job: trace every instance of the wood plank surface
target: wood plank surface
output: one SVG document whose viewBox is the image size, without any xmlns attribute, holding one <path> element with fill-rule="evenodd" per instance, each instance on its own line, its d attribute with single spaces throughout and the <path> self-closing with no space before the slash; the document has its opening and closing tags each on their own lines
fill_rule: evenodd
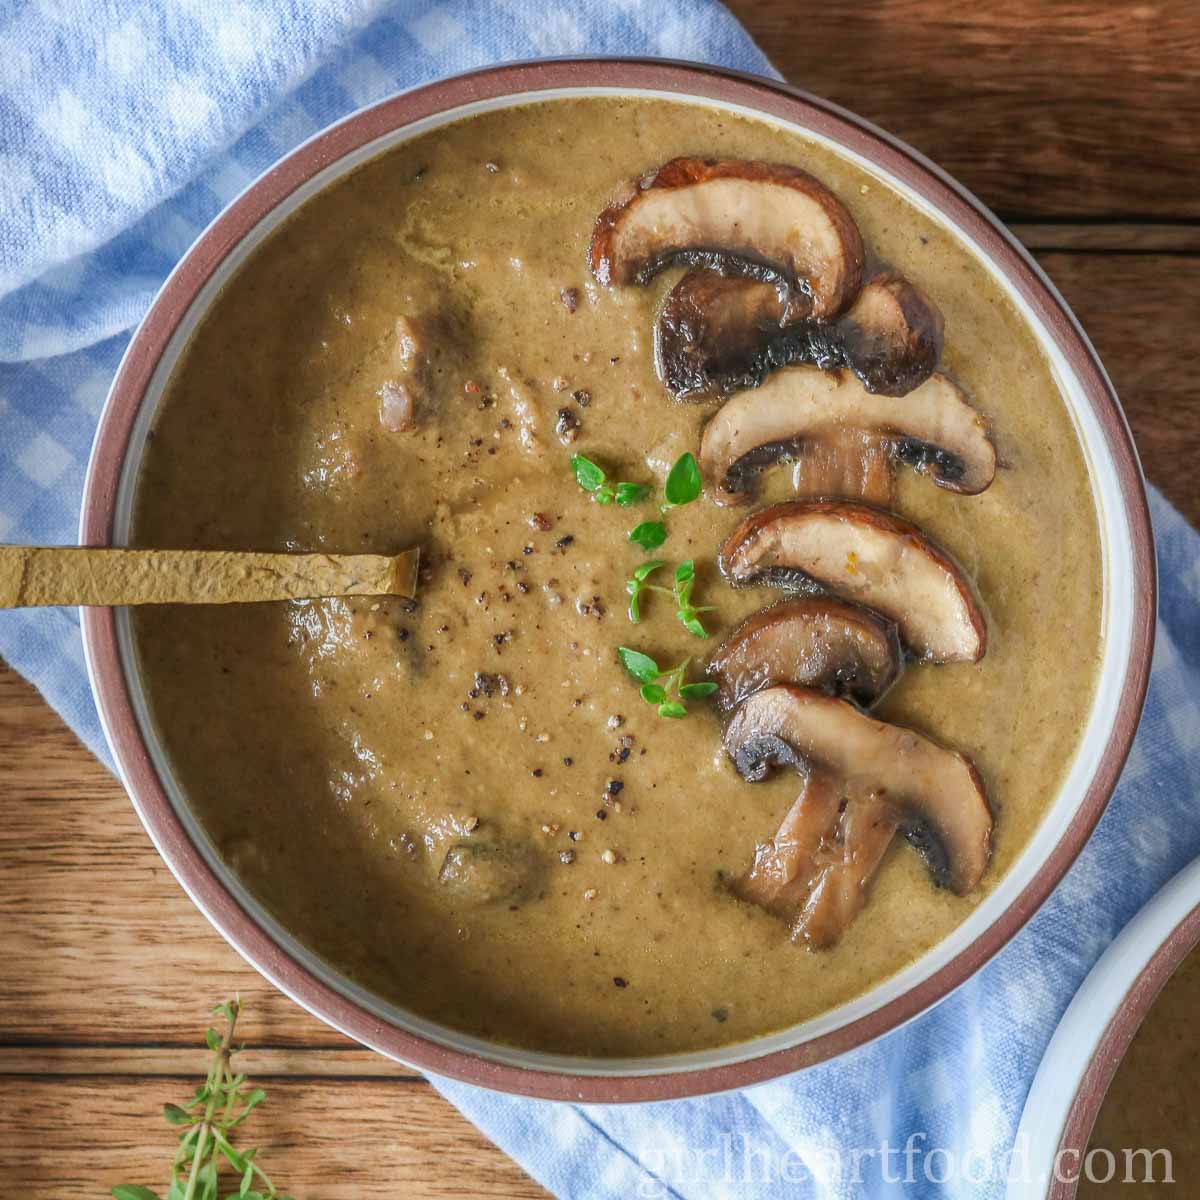
<svg viewBox="0 0 1200 1200">
<path fill-rule="evenodd" d="M 267 1084 L 269 1102 L 254 1119 L 252 1138 L 297 1197 L 541 1196 L 543 1192 L 412 1072 L 353 1045 L 264 984 L 201 918 L 155 854 L 120 787 L 87 753 L 26 683 L 0 667 L 0 1008 L 1 1183 L 4 1192 L 46 1200 L 102 1196 L 115 1181 L 159 1184 L 171 1143 L 160 1105 L 188 1091 L 207 1062 L 199 1043 L 208 1002 L 239 991 L 246 1002 L 244 1067 Z M 1200 390 L 1191 382 L 1200 294 L 1200 208 L 1193 143 L 1200 116 L 1200 6 L 1188 0 L 1125 4 L 1106 0 L 1015 0 L 1003 5 L 923 0 L 830 0 L 816 11 L 799 0 L 744 0 L 731 6 L 791 81 L 853 108 L 924 150 L 1011 222 L 1074 307 L 1106 363 L 1125 405 L 1148 475 L 1199 526 L 1200 494 L 1193 477 L 1200 452 Z"/>
<path fill-rule="evenodd" d="M 533 1200 L 548 1194 L 453 1111 L 431 1088 L 399 1080 L 307 1079 L 267 1079 L 268 1099 L 255 1113 L 244 1144 L 259 1146 L 262 1168 L 299 1200 L 417 1200 L 506 1197 Z M 195 1088 L 195 1077 L 159 1078 L 131 1074 L 100 1078 L 0 1077 L 0 1102 L 8 1115 L 0 1125 L 0 1180 L 7 1182 L 4 1196 L 53 1200 L 98 1200 L 115 1183 L 137 1183 L 165 1194 L 166 1170 L 174 1150 L 174 1137 L 162 1117 L 162 1104 L 182 1100 Z"/>
<path fill-rule="evenodd" d="M 1194 149 L 1196 128 L 1200 125 L 1200 27 L 1195 0 L 1003 0 L 834 0 L 816 5 L 790 0 L 743 0 L 730 5 L 788 81 L 844 105 L 920 149 L 1010 221 L 1045 218 L 1150 216 L 1195 219 L 1200 216 Z"/>
<path fill-rule="evenodd" d="M 1194 314 L 1200 311 L 1200 256 L 1081 253 L 1038 254 L 1039 261 L 1070 304 L 1095 345 L 1113 381 L 1129 421 L 1147 478 L 1163 490 L 1194 526 L 1200 527 L 1200 489 L 1196 482 L 1196 464 L 1200 459 L 1200 393 L 1186 364 L 1196 359 L 1197 335 Z"/>
</svg>

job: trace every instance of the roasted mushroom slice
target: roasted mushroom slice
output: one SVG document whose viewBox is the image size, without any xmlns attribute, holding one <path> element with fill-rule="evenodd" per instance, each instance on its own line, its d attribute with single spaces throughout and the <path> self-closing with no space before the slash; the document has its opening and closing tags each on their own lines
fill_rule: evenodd
<svg viewBox="0 0 1200 1200">
<path fill-rule="evenodd" d="M 668 263 L 678 262 L 775 283 L 806 309 L 816 319 L 829 319 L 851 303 L 860 288 L 864 250 L 854 219 L 836 196 L 817 179 L 795 166 L 738 160 L 718 161 L 684 157 L 673 159 L 640 181 L 597 217 L 589 255 L 594 276 L 603 284 L 643 283 Z"/>
<path fill-rule="evenodd" d="M 725 746 L 741 776 L 754 783 L 779 766 L 822 773 L 837 782 L 848 813 L 852 805 L 872 805 L 882 814 L 893 813 L 897 828 L 922 855 L 935 882 L 962 896 L 977 887 L 989 862 L 993 817 L 978 773 L 967 757 L 941 747 L 912 730 L 877 721 L 848 702 L 808 689 L 785 685 L 754 693 L 740 706 L 726 729 Z M 853 841 L 866 851 L 874 839 L 865 829 Z"/>
<path fill-rule="evenodd" d="M 896 623 L 902 643 L 913 658 L 934 662 L 979 661 L 986 649 L 986 621 L 967 581 L 948 555 L 910 522 L 868 506 L 846 502 L 787 501 L 754 512 L 736 528 L 723 545 L 718 562 L 724 575 L 735 586 L 760 583 L 806 590 L 824 590 L 870 607 Z"/>
<path fill-rule="evenodd" d="M 967 495 L 984 491 L 994 478 L 996 457 L 982 417 L 967 401 L 959 387 L 938 373 L 902 399 L 873 395 L 849 372 L 827 372 L 808 365 L 780 370 L 757 390 L 745 392 L 729 400 L 707 424 L 701 442 L 700 466 L 716 503 L 733 505 L 750 499 L 759 471 L 787 457 L 799 459 L 798 476 L 803 480 L 806 456 L 818 467 L 829 445 L 853 436 L 887 449 L 890 457 L 910 464 L 930 476 L 939 487 Z"/>
<path fill-rule="evenodd" d="M 850 697 L 868 708 L 894 683 L 901 668 L 899 641 L 893 623 L 868 610 L 827 596 L 788 599 L 752 615 L 727 637 L 708 663 L 707 674 L 719 684 L 715 697 L 718 706 L 727 713 L 753 692 L 782 683 L 792 683 Z"/>
<path fill-rule="evenodd" d="M 848 366 L 872 393 L 897 396 L 913 391 L 932 374 L 942 351 L 943 317 L 938 307 L 904 277 L 894 273 L 880 274 L 865 284 L 848 312 L 834 322 L 815 321 L 789 307 L 772 284 L 697 271 L 686 274 L 665 297 L 655 328 L 655 358 L 658 372 L 668 391 L 678 399 L 694 400 L 759 386 L 773 369 L 804 362 L 826 369 Z"/>
<path fill-rule="evenodd" d="M 772 365 L 771 350 L 785 341 L 789 311 L 788 297 L 773 284 L 700 270 L 687 273 L 666 295 L 654 328 L 654 353 L 658 373 L 668 391 L 677 399 L 694 400 L 759 386 Z M 835 345 L 830 344 L 827 359 L 815 355 L 807 360 L 826 366 L 841 365 Z M 832 333 L 834 326 L 805 321 L 799 327 Z M 807 316 L 807 307 L 797 315 Z"/>
<path fill-rule="evenodd" d="M 869 392 L 890 396 L 905 396 L 930 377 L 941 355 L 944 323 L 943 315 L 935 303 L 901 274 L 889 272 L 874 277 L 863 287 L 851 308 L 837 323 L 845 363 L 863 382 Z"/>
</svg>

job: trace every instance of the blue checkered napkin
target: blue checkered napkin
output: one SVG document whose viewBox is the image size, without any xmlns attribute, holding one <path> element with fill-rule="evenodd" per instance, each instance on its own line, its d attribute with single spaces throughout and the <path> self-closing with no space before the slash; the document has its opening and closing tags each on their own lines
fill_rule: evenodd
<svg viewBox="0 0 1200 1200">
<path fill-rule="evenodd" d="M 73 542 L 87 454 L 103 399 L 130 332 L 171 266 L 220 207 L 291 146 L 356 107 L 427 79 L 505 59 L 556 54 L 663 54 L 767 72 L 769 65 L 725 9 L 707 0 L 492 0 L 436 4 L 317 0 L 185 0 L 138 4 L 59 0 L 53 5 L 10 4 L 0 11 L 0 539 L 12 542 Z M 569 1197 L 994 1197 L 1028 1086 L 1051 1031 L 1081 979 L 1118 928 L 1175 870 L 1200 852 L 1200 540 L 1157 493 L 1152 498 L 1162 580 L 1161 629 L 1146 717 L 1121 787 L 1090 846 L 1036 920 L 977 977 L 934 1011 L 872 1046 L 791 1078 L 718 1098 L 615 1109 L 512 1099 L 444 1080 L 433 1081 L 474 1122 L 552 1191 Z M 77 616 L 66 610 L 0 614 L 0 654 L 37 685 L 92 749 L 108 761 L 84 674 Z M 884 1144 L 913 1154 L 879 1154 Z"/>
<path fill-rule="evenodd" d="M 450 0 L 443 4 L 379 0 L 160 0 L 99 6 L 92 0 L 57 0 L 52 4 L 0 4 L 0 541 L 50 544 L 75 541 L 85 467 L 100 409 L 130 334 L 173 265 L 223 206 L 292 147 L 354 109 L 432 79 L 506 60 L 570 54 L 663 56 L 714 62 L 764 74 L 770 65 L 728 12 L 712 0 Z M 38 687 L 98 756 L 111 763 L 85 680 L 76 612 L 0 613 L 0 654 Z"/>
</svg>

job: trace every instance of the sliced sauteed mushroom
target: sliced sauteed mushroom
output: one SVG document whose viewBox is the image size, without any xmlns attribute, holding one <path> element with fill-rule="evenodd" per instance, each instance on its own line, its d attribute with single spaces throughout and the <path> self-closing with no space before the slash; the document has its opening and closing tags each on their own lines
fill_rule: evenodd
<svg viewBox="0 0 1200 1200">
<path fill-rule="evenodd" d="M 793 936 L 800 936 L 812 949 L 825 949 L 834 945 L 865 906 L 867 899 L 867 886 L 881 864 L 899 825 L 896 809 L 872 796 L 848 800 L 840 812 L 831 834 L 824 841 L 804 906 L 793 927 Z"/>
<path fill-rule="evenodd" d="M 782 683 L 792 683 L 850 697 L 868 708 L 894 683 L 902 667 L 899 643 L 894 624 L 871 611 L 830 597 L 804 597 L 786 600 L 752 615 L 725 639 L 708 664 L 708 675 L 720 684 L 714 698 L 726 713 L 753 692 Z"/>
<path fill-rule="evenodd" d="M 726 730 L 725 746 L 742 776 L 755 783 L 780 766 L 801 772 L 805 787 L 771 842 L 757 849 L 752 867 L 734 889 L 738 895 L 793 920 L 793 936 L 817 947 L 832 945 L 865 903 L 865 891 L 895 831 L 900 831 L 922 855 L 935 883 L 963 896 L 978 885 L 989 863 L 993 817 L 977 771 L 964 756 L 943 748 L 910 730 L 876 721 L 849 703 L 806 688 L 780 686 L 752 694 L 740 707 Z"/>
<path fill-rule="evenodd" d="M 783 338 L 787 323 L 787 302 L 774 284 L 698 270 L 687 273 L 666 295 L 654 329 L 654 348 L 657 371 L 668 391 L 678 399 L 700 399 L 760 385 L 771 366 L 784 364 L 771 362 L 771 349 Z M 832 348 L 828 360 L 815 354 L 807 360 L 826 367 L 839 365 Z M 833 327 L 803 320 L 799 328 L 829 331 Z"/>
<path fill-rule="evenodd" d="M 807 766 L 798 757 L 788 758 L 786 744 L 780 743 L 779 758 L 770 760 L 774 766 L 794 766 L 800 773 L 802 790 L 772 839 L 757 846 L 751 868 L 731 886 L 739 897 L 786 918 L 793 920 L 803 907 L 819 867 L 816 859 L 828 832 L 836 824 L 843 797 L 838 781 L 825 771 Z"/>
<path fill-rule="evenodd" d="M 679 399 L 700 399 L 761 385 L 771 370 L 802 362 L 826 369 L 848 366 L 872 393 L 899 396 L 912 391 L 932 374 L 942 350 L 943 317 L 938 307 L 904 277 L 894 273 L 880 274 L 863 286 L 849 311 L 833 322 L 794 318 L 773 284 L 697 271 L 688 274 L 666 295 L 655 329 L 655 355 L 658 372 L 669 392 Z"/>
<path fill-rule="evenodd" d="M 832 192 L 807 172 L 792 166 L 749 161 L 677 158 L 663 165 L 603 211 L 597 219 L 591 243 L 591 266 L 596 279 L 605 284 L 644 282 L 668 263 L 683 263 L 779 285 L 790 317 L 831 318 L 851 302 L 859 290 L 864 253 L 861 237 L 852 216 Z"/>
<path fill-rule="evenodd" d="M 536 895 L 543 876 L 544 863 L 534 847 L 522 841 L 490 841 L 473 839 L 452 844 L 447 850 L 438 877 L 439 882 L 448 894 L 463 903 L 480 905 L 494 903 L 520 904 Z"/>
<path fill-rule="evenodd" d="M 912 524 L 900 518 L 865 505 L 842 502 L 788 501 L 756 511 L 737 527 L 722 546 L 719 567 L 734 586 L 760 583 L 811 591 L 821 589 L 868 606 L 897 623 L 902 643 L 913 657 L 934 662 L 979 661 L 986 649 L 986 621 L 967 581 L 948 555 Z"/>
<path fill-rule="evenodd" d="M 943 315 L 935 303 L 901 274 L 890 272 L 875 276 L 863 287 L 851 308 L 837 323 L 845 362 L 862 381 L 869 392 L 891 396 L 907 395 L 931 375 L 941 355 L 944 323 Z"/>
<path fill-rule="evenodd" d="M 840 781 L 844 798 L 853 799 L 870 794 L 897 810 L 900 829 L 923 855 L 936 883 L 962 896 L 978 885 L 988 865 L 993 818 L 978 773 L 967 757 L 942 747 L 912 730 L 878 721 L 848 702 L 809 689 L 784 685 L 753 694 L 738 708 L 725 733 L 725 746 L 742 777 L 755 783 L 777 766 L 814 766 Z"/>
<path fill-rule="evenodd" d="M 847 434 L 887 448 L 891 456 L 929 474 L 938 487 L 973 495 L 986 489 L 994 478 L 996 457 L 982 417 L 967 401 L 959 387 L 938 373 L 902 399 L 873 395 L 849 372 L 827 372 L 811 366 L 796 366 L 778 372 L 759 388 L 731 398 L 706 425 L 701 444 L 700 465 L 717 504 L 735 504 L 749 499 L 759 471 L 785 458 L 798 459 L 797 477 L 804 480 L 806 456 L 813 456 L 819 466 L 821 449 Z"/>
</svg>

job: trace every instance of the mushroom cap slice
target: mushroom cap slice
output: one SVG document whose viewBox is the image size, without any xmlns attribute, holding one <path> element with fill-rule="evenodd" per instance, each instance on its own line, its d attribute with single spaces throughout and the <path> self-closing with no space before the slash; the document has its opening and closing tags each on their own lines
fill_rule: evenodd
<svg viewBox="0 0 1200 1200">
<path fill-rule="evenodd" d="M 826 369 L 847 366 L 861 379 L 867 392 L 902 396 L 921 385 L 934 370 L 942 350 L 943 317 L 936 305 L 900 274 L 879 274 L 864 285 L 849 311 L 833 322 L 819 321 L 769 283 L 696 271 L 686 274 L 665 297 L 655 327 L 655 362 L 664 386 L 677 399 L 694 400 L 759 386 L 773 369 L 804 362 Z"/>
<path fill-rule="evenodd" d="M 868 392 L 891 396 L 903 396 L 914 390 L 930 377 L 940 357 L 943 343 L 944 319 L 938 305 L 900 273 L 888 272 L 874 277 L 865 284 L 851 307 L 837 323 L 846 365 L 861 379 Z"/>
<path fill-rule="evenodd" d="M 902 399 L 873 395 L 850 372 L 827 372 L 812 366 L 795 366 L 776 372 L 757 390 L 744 392 L 730 399 L 705 426 L 698 460 L 716 503 L 733 504 L 749 499 L 758 471 L 788 456 L 804 456 L 805 450 L 851 430 L 890 441 L 896 457 L 930 476 L 940 488 L 964 494 L 976 494 L 988 488 L 995 475 L 996 455 L 984 421 L 954 382 L 937 372 Z"/>
<path fill-rule="evenodd" d="M 723 574 L 735 586 L 759 583 L 830 592 L 871 608 L 896 622 L 902 643 L 913 657 L 933 662 L 978 661 L 986 651 L 986 621 L 965 577 L 945 552 L 908 521 L 866 505 L 825 501 L 788 501 L 759 510 L 744 520 L 725 541 L 718 560 Z"/>
<path fill-rule="evenodd" d="M 591 241 L 590 260 L 595 279 L 604 284 L 642 283 L 670 262 L 708 266 L 726 274 L 738 274 L 798 287 L 810 297 L 812 317 L 831 317 L 850 303 L 860 288 L 864 251 L 860 233 L 848 210 L 826 186 L 807 172 L 786 164 L 681 157 L 671 160 L 646 177 L 598 216 Z"/>
<path fill-rule="evenodd" d="M 740 706 L 726 730 L 725 747 L 741 774 L 752 781 L 763 778 L 774 766 L 787 765 L 818 769 L 842 782 L 851 802 L 871 800 L 895 814 L 897 828 L 923 856 L 936 883 L 964 896 L 980 883 L 989 862 L 994 819 L 978 772 L 965 756 L 940 746 L 912 730 L 874 720 L 850 703 L 812 690 L 785 685 L 754 693 Z"/>
<path fill-rule="evenodd" d="M 771 367 L 770 348 L 785 338 L 790 311 L 798 306 L 774 284 L 698 270 L 687 273 L 665 296 L 654 328 L 654 351 L 657 373 L 671 395 L 680 400 L 698 400 L 760 385 Z M 809 358 L 823 366 L 840 366 L 840 358 L 831 344 L 827 358 Z M 804 326 L 829 331 L 833 326 L 804 322 Z M 800 316 L 807 315 L 808 305 L 800 305 Z"/>
<path fill-rule="evenodd" d="M 895 625 L 867 609 L 829 597 L 800 597 L 779 602 L 752 615 L 727 637 L 708 662 L 707 674 L 719 684 L 714 700 L 727 713 L 753 692 L 782 683 L 792 683 L 850 697 L 868 708 L 895 682 L 903 665 Z"/>
</svg>

